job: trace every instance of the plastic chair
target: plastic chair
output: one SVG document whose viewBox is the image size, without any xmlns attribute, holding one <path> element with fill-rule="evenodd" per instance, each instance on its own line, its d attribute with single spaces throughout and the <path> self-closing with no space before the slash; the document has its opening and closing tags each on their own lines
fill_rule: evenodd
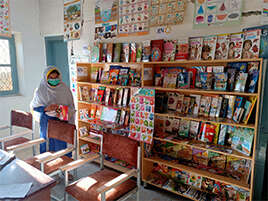
<svg viewBox="0 0 268 201">
<path fill-rule="evenodd" d="M 33 119 L 32 114 L 27 112 L 17 110 L 13 110 L 11 111 L 10 122 L 10 126 L 6 125 L 0 126 L 0 130 L 8 130 L 9 128 L 9 136 L 4 137 L 0 138 L 0 144 L 1 142 L 0 148 L 6 151 L 8 151 L 8 147 L 21 144 L 27 142 L 29 142 L 31 139 L 26 138 L 25 136 L 31 134 L 32 141 L 34 138 L 34 123 Z M 25 128 L 26 129 L 20 132 L 16 132 L 14 131 L 14 127 L 15 127 Z M 35 148 L 33 148 L 33 155 L 35 155 Z"/>
<path fill-rule="evenodd" d="M 122 174 L 115 171 L 107 169 L 103 169 L 70 184 L 68 184 L 68 172 L 79 167 L 85 163 L 91 161 L 93 161 L 96 156 L 92 156 L 88 158 L 73 162 L 61 168 L 61 170 L 65 172 L 65 191 L 67 192 L 65 195 L 65 200 L 68 200 L 68 193 L 77 200 L 98 201 L 96 200 L 104 201 L 125 200 L 130 197 L 133 193 L 137 193 L 137 200 L 139 200 L 140 182 L 140 148 L 137 142 L 125 137 L 109 134 L 103 134 L 103 147 L 101 147 L 101 150 L 110 157 L 116 158 L 125 161 L 134 167 L 128 171 Z M 129 179 L 134 176 L 138 177 L 136 181 Z M 103 164 L 103 160 L 101 160 L 101 167 Z"/>
</svg>

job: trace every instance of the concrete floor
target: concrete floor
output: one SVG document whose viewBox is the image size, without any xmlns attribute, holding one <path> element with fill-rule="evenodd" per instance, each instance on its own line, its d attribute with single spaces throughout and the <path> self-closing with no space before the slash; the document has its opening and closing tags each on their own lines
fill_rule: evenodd
<svg viewBox="0 0 268 201">
<path fill-rule="evenodd" d="M 182 201 L 187 201 L 189 200 L 179 196 L 153 186 L 149 186 L 145 189 L 143 186 L 140 193 L 140 200 L 143 201 L 173 201 L 177 200 Z M 99 166 L 96 164 L 92 163 L 84 165 L 80 168 L 77 169 L 77 178 L 74 179 L 76 180 L 84 176 L 86 176 L 98 170 L 99 170 Z M 56 177 L 58 178 L 54 178 L 59 182 L 52 190 L 52 194 L 58 197 L 63 197 L 64 193 L 64 180 L 61 178 Z M 24 159 L 29 158 L 27 157 L 32 156 L 32 149 L 28 149 L 26 150 L 20 151 L 16 154 L 17 158 Z M 136 199 L 136 195 L 131 196 L 127 201 L 135 201 Z M 70 196 L 69 197 L 69 201 L 74 201 L 75 199 Z"/>
</svg>

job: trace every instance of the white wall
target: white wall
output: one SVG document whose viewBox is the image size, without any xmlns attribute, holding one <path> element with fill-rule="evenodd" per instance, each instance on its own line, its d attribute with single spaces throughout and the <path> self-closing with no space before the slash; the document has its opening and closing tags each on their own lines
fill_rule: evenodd
<svg viewBox="0 0 268 201">
<path fill-rule="evenodd" d="M 242 22 L 239 26 L 228 26 L 212 28 L 196 29 L 192 28 L 194 4 L 189 1 L 186 11 L 186 15 L 183 24 L 175 26 L 172 26 L 172 32 L 168 35 L 164 36 L 171 39 L 177 39 L 190 36 L 200 36 L 212 34 L 237 32 L 242 30 L 244 27 L 248 27 L 260 25 L 260 16 L 243 17 Z M 63 34 L 63 0 L 40 0 L 40 17 L 41 31 L 43 35 L 58 35 Z M 85 21 L 82 34 L 81 36 L 81 40 L 73 42 L 74 49 L 76 55 L 82 52 L 82 45 L 92 44 L 94 36 L 94 12 L 95 0 L 84 0 L 84 21 Z M 163 36 L 156 33 L 155 29 L 151 29 L 149 34 L 145 36 L 133 37 L 124 37 L 113 40 L 116 41 L 141 41 L 145 39 L 152 39 L 163 38 Z M 244 11 L 261 10 L 261 0 L 244 0 Z"/>
<path fill-rule="evenodd" d="M 44 43 L 42 38 L 40 34 L 39 21 L 39 1 L 35 0 L 10 0 L 11 25 L 11 29 L 15 34 L 17 46 L 17 58 L 18 68 L 19 88 L 20 94 L 18 95 L 4 97 L 0 97 L 0 124 L 9 123 L 9 115 L 11 109 L 18 109 L 26 111 L 29 111 L 29 105 L 33 95 L 34 90 L 38 85 L 40 81 L 41 77 L 45 64 L 45 58 Z"/>
</svg>

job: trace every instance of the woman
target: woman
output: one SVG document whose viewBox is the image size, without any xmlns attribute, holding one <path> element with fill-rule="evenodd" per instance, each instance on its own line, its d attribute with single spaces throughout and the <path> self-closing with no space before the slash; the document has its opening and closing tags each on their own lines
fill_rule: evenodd
<svg viewBox="0 0 268 201">
<path fill-rule="evenodd" d="M 40 118 L 40 138 L 46 138 L 48 119 L 57 119 L 57 110 L 59 105 L 64 105 L 68 107 L 68 122 L 74 125 L 74 117 L 75 111 L 72 94 L 69 88 L 62 82 L 60 72 L 56 67 L 52 66 L 48 66 L 45 70 L 43 75 L 43 79 L 41 81 L 39 87 L 35 91 L 33 99 L 30 105 L 32 111 L 39 114 Z M 49 139 L 49 151 L 58 151 L 66 148 L 67 144 L 62 141 L 54 139 Z M 46 152 L 46 143 L 40 144 L 40 153 Z M 71 157 L 71 154 L 67 155 Z"/>
</svg>

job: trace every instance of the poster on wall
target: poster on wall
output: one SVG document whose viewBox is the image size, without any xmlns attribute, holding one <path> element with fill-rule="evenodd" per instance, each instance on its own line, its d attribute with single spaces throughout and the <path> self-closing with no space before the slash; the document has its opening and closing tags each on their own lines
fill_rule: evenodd
<svg viewBox="0 0 268 201">
<path fill-rule="evenodd" d="M 194 28 L 198 28 L 211 26 L 216 25 L 227 25 L 238 24 L 241 22 L 243 1 L 241 0 L 195 0 L 195 6 L 193 24 L 194 24 Z"/>
<path fill-rule="evenodd" d="M 152 0 L 151 2 L 151 6 L 150 25 L 152 27 L 157 26 L 174 25 L 182 23 L 184 19 L 184 12 L 187 4 L 186 0 L 177 0 L 173 1 L 161 0 Z"/>
<path fill-rule="evenodd" d="M 262 13 L 261 22 L 264 26 L 264 24 L 268 24 L 268 0 L 263 0 L 262 7 Z"/>
<path fill-rule="evenodd" d="M 65 41 L 69 40 L 73 40 L 80 39 L 82 24 L 82 14 L 81 1 L 79 0 L 64 0 L 64 39 Z"/>
<path fill-rule="evenodd" d="M 118 35 L 121 37 L 132 35 L 144 35 L 149 33 L 149 15 L 150 11 L 149 6 L 150 8 L 149 0 L 119 0 L 119 20 Z"/>
<path fill-rule="evenodd" d="M 9 4 L 9 0 L 0 0 L 0 36 L 6 36 L 11 37 L 10 26 L 10 21 Z"/>
<path fill-rule="evenodd" d="M 151 89 L 143 89 L 139 88 L 141 89 L 132 89 L 131 94 L 132 92 L 132 97 L 130 101 L 130 129 L 129 138 L 147 143 L 148 144 L 152 144 L 154 129 L 154 119 L 155 97 L 155 90 Z"/>
<path fill-rule="evenodd" d="M 118 0 L 98 0 L 96 1 L 95 12 L 95 40 L 101 40 L 115 38 L 117 35 L 117 31 L 118 25 L 117 27 L 118 15 Z"/>
</svg>

